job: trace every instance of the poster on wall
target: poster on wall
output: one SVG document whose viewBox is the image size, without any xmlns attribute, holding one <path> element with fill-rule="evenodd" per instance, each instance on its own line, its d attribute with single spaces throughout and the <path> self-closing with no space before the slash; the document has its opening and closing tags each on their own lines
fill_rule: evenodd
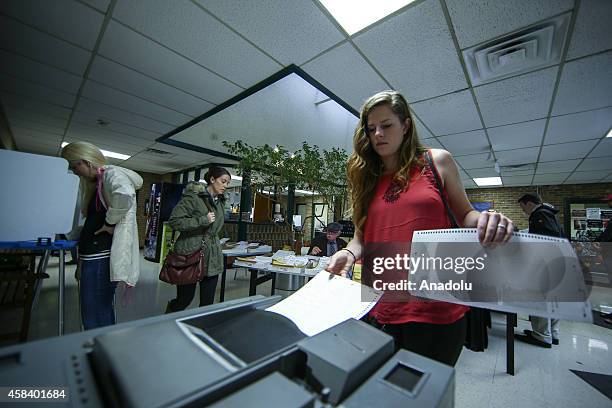
<svg viewBox="0 0 612 408">
<path fill-rule="evenodd" d="M 601 218 L 601 209 L 599 208 L 587 208 L 586 211 L 586 216 L 588 220 L 600 220 Z"/>
<path fill-rule="evenodd" d="M 477 211 L 480 212 L 484 211 L 488 211 L 493 208 L 493 202 L 471 202 L 472 207 Z"/>
</svg>

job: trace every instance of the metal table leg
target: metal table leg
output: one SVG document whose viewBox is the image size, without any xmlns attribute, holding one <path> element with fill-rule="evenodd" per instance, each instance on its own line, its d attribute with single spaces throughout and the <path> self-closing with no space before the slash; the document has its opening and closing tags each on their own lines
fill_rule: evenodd
<svg viewBox="0 0 612 408">
<path fill-rule="evenodd" d="M 511 313 L 506 313 L 506 326 L 507 348 L 507 357 L 506 355 L 507 368 L 506 370 L 508 374 L 513 375 L 515 374 L 514 359 L 514 329 L 515 325 L 516 315 Z"/>
<path fill-rule="evenodd" d="M 277 273 L 272 272 L 271 292 L 271 296 L 274 296 L 275 294 L 276 275 L 276 274 Z"/>
<path fill-rule="evenodd" d="M 65 275 L 65 249 L 59 249 L 59 258 L 58 295 L 58 335 L 61 336 L 64 334 L 64 297 Z"/>
</svg>

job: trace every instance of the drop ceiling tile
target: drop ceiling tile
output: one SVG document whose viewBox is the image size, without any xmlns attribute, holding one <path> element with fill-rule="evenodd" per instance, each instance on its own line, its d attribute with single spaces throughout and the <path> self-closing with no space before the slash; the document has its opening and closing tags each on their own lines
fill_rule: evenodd
<svg viewBox="0 0 612 408">
<path fill-rule="evenodd" d="M 498 151 L 515 149 L 536 146 L 540 146 L 544 132 L 546 119 L 532 121 L 516 124 L 497 127 L 487 129 L 494 150 Z"/>
<path fill-rule="evenodd" d="M 74 122 L 70 126 L 67 134 L 67 138 L 86 136 L 90 138 L 95 138 L 108 142 L 119 143 L 132 149 L 137 149 L 142 150 L 142 149 L 150 146 L 153 142 L 150 140 L 128 135 L 103 128 L 93 126 L 89 126 Z"/>
<path fill-rule="evenodd" d="M 454 155 L 463 155 L 487 152 L 491 151 L 490 150 L 489 144 L 483 129 L 475 131 L 463 133 L 440 137 L 437 139 Z"/>
<path fill-rule="evenodd" d="M 71 110 L 60 106 L 38 101 L 27 97 L 0 91 L 0 100 L 3 106 L 31 112 L 37 114 L 47 115 L 61 119 L 68 119 L 70 115 Z"/>
<path fill-rule="evenodd" d="M 83 89 L 82 95 L 91 99 L 108 104 L 127 111 L 158 120 L 171 125 L 179 126 L 189 121 L 191 117 L 172 110 L 166 107 L 155 104 L 125 93 L 91 81 L 87 81 Z"/>
<path fill-rule="evenodd" d="M 329 51 L 306 64 L 301 67 L 310 75 L 335 94 L 354 108 L 359 111 L 367 98 L 380 91 L 389 88 L 386 84 L 350 43 L 346 43 Z M 352 78 L 348 82 L 347 78 Z"/>
<path fill-rule="evenodd" d="M 53 156 L 57 156 L 58 149 L 50 146 L 42 146 L 35 144 L 23 144 L 21 145 L 17 144 L 18 151 L 29 153 L 44 155 Z"/>
<path fill-rule="evenodd" d="M 501 174 L 506 177 L 511 176 L 526 176 L 533 175 L 534 171 L 531 165 L 527 165 L 529 166 L 509 167 L 503 167 L 501 170 Z"/>
<path fill-rule="evenodd" d="M 578 182 L 599 182 L 606 175 L 600 171 L 587 171 L 585 172 L 575 172 L 571 175 L 569 177 L 563 184 L 570 184 Z"/>
<path fill-rule="evenodd" d="M 492 168 L 494 167 L 494 162 L 488 153 L 484 154 L 479 154 L 463 156 L 455 157 L 455 160 L 460 164 L 463 169 L 467 170 L 468 174 L 470 169 L 480 169 L 489 167 Z"/>
<path fill-rule="evenodd" d="M 195 151 L 178 147 L 171 145 L 157 142 L 149 147 L 155 149 L 185 156 L 188 156 L 195 159 L 208 160 L 213 159 L 220 160 L 218 158 Z M 231 163 L 234 161 L 230 160 L 223 159 L 223 163 Z"/>
<path fill-rule="evenodd" d="M 497 152 L 494 153 L 498 161 L 501 166 L 512 166 L 522 164 L 531 163 L 535 163 L 537 160 L 540 147 L 530 147 L 532 148 L 527 148 L 512 150 Z"/>
<path fill-rule="evenodd" d="M 606 157 L 600 158 L 588 158 L 583 161 L 576 169 L 577 172 L 594 171 L 600 171 L 605 174 L 612 171 L 612 158 Z"/>
<path fill-rule="evenodd" d="M 567 59 L 572 59 L 602 51 L 612 48 L 612 27 L 609 23 L 612 19 L 612 2 L 599 0 L 581 0 L 580 5 L 568 53 Z"/>
<path fill-rule="evenodd" d="M 502 180 L 503 185 L 508 186 L 526 186 L 531 185 L 532 180 L 533 176 L 504 176 L 503 175 Z"/>
<path fill-rule="evenodd" d="M 282 68 L 281 66 L 200 8 L 192 2 L 169 2 L 165 0 L 135 0 L 128 2 L 118 2 L 115 7 L 113 17 L 171 49 L 217 73 L 221 73 L 227 78 L 243 87 L 250 87 Z"/>
<path fill-rule="evenodd" d="M 53 133 L 63 133 L 64 130 L 67 124 L 68 117 L 64 118 L 64 119 L 46 115 L 38 114 L 34 112 L 5 105 L 3 107 L 10 124 L 13 120 L 49 127 L 49 129 L 53 129 Z"/>
<path fill-rule="evenodd" d="M 427 125 L 436 136 L 465 132 L 483 128 L 470 92 L 466 90 L 432 99 L 422 102 L 412 104 L 412 108 L 423 122 Z"/>
<path fill-rule="evenodd" d="M 112 107 L 112 106 L 101 103 L 85 97 L 80 97 L 77 107 L 77 112 L 84 112 L 102 118 L 109 119 L 111 123 L 116 122 L 144 129 L 152 132 L 156 132 L 162 134 L 169 132 L 175 128 L 174 126 L 136 114 Z"/>
<path fill-rule="evenodd" d="M 558 87 L 558 91 L 552 113 L 554 115 L 558 115 L 602 108 L 612 105 L 612 68 L 612 50 L 605 53 L 584 58 L 566 63 L 564 67 Z"/>
<path fill-rule="evenodd" d="M 56 127 L 38 123 L 27 120 L 20 119 L 15 117 L 9 117 L 9 125 L 11 129 L 19 128 L 41 132 L 45 134 L 62 136 L 64 132 L 64 127 Z"/>
<path fill-rule="evenodd" d="M 478 188 L 478 187 L 475 182 L 472 181 L 474 180 L 462 180 L 462 183 L 465 189 L 473 189 Z"/>
<path fill-rule="evenodd" d="M 21 140 L 21 139 L 28 138 L 33 139 L 42 143 L 51 143 L 56 144 L 62 140 L 62 135 L 48 133 L 41 131 L 29 128 L 15 126 L 11 129 L 13 132 L 15 137 Z"/>
<path fill-rule="evenodd" d="M 606 178 L 601 181 L 609 182 L 612 182 L 612 174 L 609 174 Z"/>
<path fill-rule="evenodd" d="M 595 148 L 589 155 L 588 158 L 605 157 L 612 157 L 612 138 L 603 138 L 600 142 Z M 612 158 L 608 159 L 612 161 Z"/>
<path fill-rule="evenodd" d="M 579 159 L 572 160 L 563 160 L 547 162 L 539 162 L 537 168 L 536 175 L 553 173 L 570 172 L 574 170 L 578 164 L 582 161 Z"/>
<path fill-rule="evenodd" d="M 427 139 L 422 139 L 421 141 L 424 146 L 429 148 L 440 149 L 444 149 L 446 150 L 444 146 L 442 146 L 436 138 L 429 138 Z"/>
<path fill-rule="evenodd" d="M 110 0 L 81 0 L 84 2 L 104 13 L 106 13 L 107 10 L 110 3 Z"/>
<path fill-rule="evenodd" d="M 421 121 L 414 112 L 415 111 L 412 111 L 416 126 L 418 136 L 419 136 L 420 140 L 422 140 L 434 137 L 429 130 L 425 127 Z"/>
<path fill-rule="evenodd" d="M 214 105 L 210 103 L 180 90 L 148 77 L 102 57 L 96 57 L 91 68 L 89 78 L 93 79 L 101 83 L 137 96 L 144 99 L 172 109 L 190 116 L 198 116 L 212 109 Z"/>
<path fill-rule="evenodd" d="M 355 44 L 364 52 L 366 56 L 379 70 L 385 78 L 411 102 L 429 98 L 467 88 L 467 83 L 439 1 L 428 1 L 408 8 L 403 12 L 377 25 L 354 37 Z"/>
<path fill-rule="evenodd" d="M 549 124 L 544 143 L 551 144 L 601 138 L 610 128 L 612 123 L 612 108 L 602 109 L 554 117 L 550 118 Z"/>
<path fill-rule="evenodd" d="M 153 132 L 138 127 L 132 126 L 115 121 L 108 118 L 84 112 L 76 111 L 72 117 L 72 122 L 91 127 L 99 127 L 106 130 L 124 134 L 153 141 L 162 135 L 161 133 Z M 100 125 L 97 120 L 101 120 L 107 123 L 106 125 Z"/>
<path fill-rule="evenodd" d="M 497 1 L 467 0 L 446 0 L 449 12 L 457 38 L 459 44 L 462 49 L 500 36 L 507 33 L 520 29 L 549 17 L 563 12 L 572 8 L 574 4 L 572 0 L 511 0 Z"/>
<path fill-rule="evenodd" d="M 533 181 L 533 185 L 555 185 L 562 184 L 571 173 L 565 172 L 566 173 L 548 174 L 536 174 Z"/>
<path fill-rule="evenodd" d="M 285 65 L 294 64 L 299 65 L 335 44 L 344 40 L 344 36 L 321 11 L 314 2 L 298 0 L 266 0 L 238 2 L 219 0 L 195 0 L 217 17 L 279 61 Z"/>
<path fill-rule="evenodd" d="M 493 166 L 492 166 L 484 168 L 474 169 L 467 170 L 466 174 L 470 175 L 469 176 L 468 178 L 475 178 L 492 177 L 496 177 L 501 176 L 495 170 Z"/>
<path fill-rule="evenodd" d="M 65 107 L 71 109 L 74 105 L 76 99 L 76 95 L 57 90 L 28 81 L 19 79 L 5 74 L 0 74 L 0 89 L 6 92 L 24 96 L 35 100 Z"/>
<path fill-rule="evenodd" d="M 476 87 L 474 91 L 486 126 L 490 127 L 528 121 L 542 118 L 547 116 L 549 109 L 557 73 L 559 67 L 552 67 L 543 70 Z"/>
<path fill-rule="evenodd" d="M 462 170 L 463 169 L 458 169 L 460 179 L 463 180 L 471 180 L 471 178 L 466 171 Z"/>
<path fill-rule="evenodd" d="M 82 75 L 88 63 L 91 54 L 83 49 L 36 30 L 23 24 L 17 22 L 4 16 L 0 15 L 0 48 L 4 50 L 22 55 L 35 60 L 70 72 L 78 75 Z"/>
<path fill-rule="evenodd" d="M 544 146 L 543 145 L 539 160 L 542 161 L 552 161 L 576 159 L 580 159 L 586 156 L 589 151 L 594 147 L 598 140 L 589 140 L 585 141 Z"/>
<path fill-rule="evenodd" d="M 222 103 L 240 92 L 242 88 L 213 73 L 200 65 L 152 41 L 130 29 L 112 20 L 108 26 L 99 48 L 99 54 L 111 59 L 119 63 L 174 87 L 216 104 Z"/>
<path fill-rule="evenodd" d="M 41 1 L 33 0 L 22 0 L 18 1 L 0 1 L 0 12 L 1 12 L 34 27 L 80 46 L 89 50 L 93 50 L 104 18 L 103 14 L 75 1 L 67 0 Z"/>
<path fill-rule="evenodd" d="M 0 66 L 0 72 L 1 72 L 26 80 L 44 85 L 51 88 L 60 89 L 69 93 L 76 94 L 82 81 L 81 77 L 61 70 L 6 51 L 0 50 L 0 60 L 4 62 Z"/>
</svg>

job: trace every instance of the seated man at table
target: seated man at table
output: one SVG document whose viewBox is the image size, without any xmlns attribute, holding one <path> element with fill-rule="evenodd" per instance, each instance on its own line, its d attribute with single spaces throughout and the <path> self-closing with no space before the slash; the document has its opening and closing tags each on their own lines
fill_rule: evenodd
<svg viewBox="0 0 612 408">
<path fill-rule="evenodd" d="M 331 256 L 336 252 L 346 247 L 347 242 L 340 238 L 339 237 L 342 229 L 342 225 L 333 221 L 327 226 L 325 234 L 322 234 L 312 240 L 308 254 L 318 256 Z"/>
</svg>

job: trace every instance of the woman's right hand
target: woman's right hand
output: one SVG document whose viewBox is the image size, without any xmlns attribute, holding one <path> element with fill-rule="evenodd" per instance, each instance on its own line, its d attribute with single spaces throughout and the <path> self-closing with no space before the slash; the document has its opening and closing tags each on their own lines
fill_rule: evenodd
<svg viewBox="0 0 612 408">
<path fill-rule="evenodd" d="M 329 273 L 342 276 L 347 277 L 349 271 L 355 262 L 354 258 L 349 252 L 344 250 L 340 250 L 333 255 L 330 260 L 328 266 L 324 269 Z"/>
<path fill-rule="evenodd" d="M 210 223 L 212 224 L 215 220 L 215 216 L 214 212 L 209 212 L 207 215 L 207 217 Z"/>
</svg>

